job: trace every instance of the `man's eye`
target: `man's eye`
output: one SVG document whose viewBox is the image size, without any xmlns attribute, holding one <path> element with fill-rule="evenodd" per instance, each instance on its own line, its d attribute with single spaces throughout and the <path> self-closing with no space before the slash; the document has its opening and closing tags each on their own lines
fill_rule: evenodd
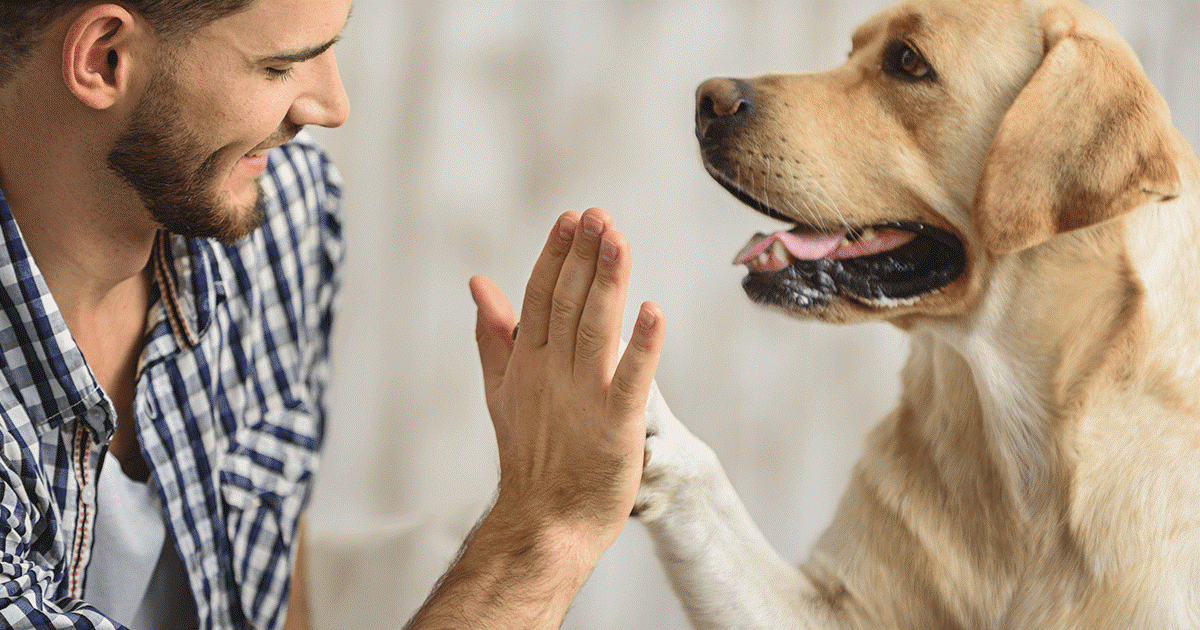
<svg viewBox="0 0 1200 630">
<path fill-rule="evenodd" d="M 285 68 L 266 67 L 265 70 L 267 73 L 269 78 L 273 80 L 280 80 L 288 78 L 292 73 L 294 69 L 294 66 L 289 66 Z"/>
</svg>

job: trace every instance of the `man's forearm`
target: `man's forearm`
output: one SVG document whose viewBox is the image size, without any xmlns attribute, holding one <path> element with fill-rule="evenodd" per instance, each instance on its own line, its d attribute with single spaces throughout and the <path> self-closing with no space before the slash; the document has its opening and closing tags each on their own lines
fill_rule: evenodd
<svg viewBox="0 0 1200 630">
<path fill-rule="evenodd" d="M 594 567 L 600 555 L 583 544 L 572 532 L 516 527 L 493 515 L 488 515 L 468 540 L 460 556 L 419 611 L 407 625 L 406 630 L 460 630 L 468 628 L 486 628 L 490 630 L 551 630 L 560 626 L 573 598 Z"/>
</svg>

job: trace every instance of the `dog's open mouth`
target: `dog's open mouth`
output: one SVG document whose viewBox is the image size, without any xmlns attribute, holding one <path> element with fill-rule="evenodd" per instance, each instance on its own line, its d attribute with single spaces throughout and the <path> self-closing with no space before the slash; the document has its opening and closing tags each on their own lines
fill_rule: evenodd
<svg viewBox="0 0 1200 630">
<path fill-rule="evenodd" d="M 750 272 L 742 285 L 754 301 L 793 309 L 823 306 L 840 296 L 874 307 L 886 307 L 910 303 L 951 283 L 961 275 L 965 266 L 965 254 L 961 242 L 947 231 L 927 224 L 908 222 L 886 222 L 863 228 L 847 228 L 836 231 L 823 231 L 804 226 L 768 235 L 757 234 L 734 259 L 734 264 L 745 264 Z"/>
<path fill-rule="evenodd" d="M 793 230 L 755 235 L 735 258 L 734 264 L 746 264 L 750 272 L 742 284 L 750 298 L 760 304 L 777 306 L 787 310 L 801 310 L 829 305 L 838 296 L 870 308 L 887 308 L 912 304 L 927 295 L 934 293 L 958 279 L 966 269 L 966 253 L 962 241 L 947 230 L 925 223 L 910 221 L 886 221 L 867 226 L 844 226 L 834 229 L 795 224 Z M 720 152 L 714 155 L 701 139 L 705 168 L 715 180 L 742 202 L 759 212 L 786 223 L 795 221 L 752 195 L 724 173 Z"/>
</svg>

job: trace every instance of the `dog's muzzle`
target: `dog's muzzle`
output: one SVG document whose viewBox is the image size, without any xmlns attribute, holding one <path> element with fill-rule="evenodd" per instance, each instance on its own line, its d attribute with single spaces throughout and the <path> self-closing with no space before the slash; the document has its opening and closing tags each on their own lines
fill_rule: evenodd
<svg viewBox="0 0 1200 630">
<path fill-rule="evenodd" d="M 961 277 L 966 267 L 965 247 L 956 236 L 936 226 L 907 220 L 889 221 L 860 226 L 842 225 L 836 228 L 803 224 L 746 190 L 736 166 L 730 166 L 725 155 L 741 146 L 745 129 L 753 124 L 759 106 L 752 86 L 744 80 L 719 78 L 706 81 L 697 89 L 696 132 L 706 169 L 723 186 L 741 201 L 769 217 L 795 224 L 793 230 L 754 236 L 733 261 L 747 266 L 750 272 L 742 284 L 753 301 L 790 310 L 802 310 L 827 305 L 839 296 L 869 307 L 883 308 L 912 303 Z M 790 207 L 810 207 L 804 200 L 786 200 Z"/>
</svg>

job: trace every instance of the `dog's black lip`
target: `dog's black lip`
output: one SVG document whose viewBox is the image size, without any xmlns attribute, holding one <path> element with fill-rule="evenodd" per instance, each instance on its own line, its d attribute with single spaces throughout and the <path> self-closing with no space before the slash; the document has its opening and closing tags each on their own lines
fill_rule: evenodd
<svg viewBox="0 0 1200 630">
<path fill-rule="evenodd" d="M 875 229 L 903 230 L 917 235 L 910 243 L 895 249 L 866 256 L 842 259 L 795 260 L 782 270 L 769 272 L 751 272 L 743 281 L 743 287 L 754 302 L 782 307 L 788 310 L 802 310 L 827 305 L 840 296 L 870 307 L 885 306 L 897 300 L 911 300 L 933 293 L 961 277 L 966 265 L 965 249 L 958 239 L 943 229 L 923 223 L 903 221 L 884 221 L 868 227 Z M 799 225 L 794 230 L 801 233 L 822 232 L 809 226 Z M 867 228 L 849 230 L 852 235 Z"/>
<path fill-rule="evenodd" d="M 745 191 L 726 176 L 723 171 L 713 165 L 709 160 L 705 158 L 704 163 L 709 175 L 736 198 L 743 203 L 755 210 L 772 218 L 785 222 L 794 222 L 794 220 L 776 210 Z"/>
</svg>

